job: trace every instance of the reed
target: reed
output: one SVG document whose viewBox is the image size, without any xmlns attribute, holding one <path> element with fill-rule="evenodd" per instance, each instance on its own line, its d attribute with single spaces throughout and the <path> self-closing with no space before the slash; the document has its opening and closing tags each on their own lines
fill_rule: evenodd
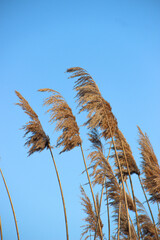
<svg viewBox="0 0 160 240">
<path fill-rule="evenodd" d="M 26 143 L 24 144 L 28 146 L 26 147 L 29 147 L 29 156 L 34 153 L 43 151 L 45 148 L 50 150 L 50 152 L 54 165 L 58 181 L 61 194 L 62 201 L 63 203 L 63 207 L 65 219 L 66 233 L 66 239 L 69 240 L 68 225 L 66 210 L 64 198 L 61 184 L 58 171 L 56 165 L 56 163 L 54 159 L 50 144 L 50 140 L 49 138 L 44 131 L 40 122 L 38 116 L 31 107 L 27 101 L 19 92 L 15 91 L 15 92 L 18 97 L 20 102 L 16 104 L 20 106 L 31 119 L 31 121 L 30 121 L 23 126 L 25 133 L 24 137 L 25 137 L 29 134 L 30 136 L 28 137 Z"/>
</svg>

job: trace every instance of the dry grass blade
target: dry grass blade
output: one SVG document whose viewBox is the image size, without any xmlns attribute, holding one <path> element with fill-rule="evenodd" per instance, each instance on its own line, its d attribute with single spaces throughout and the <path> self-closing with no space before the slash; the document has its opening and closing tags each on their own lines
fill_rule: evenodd
<svg viewBox="0 0 160 240">
<path fill-rule="evenodd" d="M 81 144 L 81 140 L 79 134 L 79 130 L 75 117 L 74 117 L 71 109 L 68 105 L 67 103 L 62 96 L 58 92 L 51 89 L 45 88 L 46 89 L 41 89 L 38 91 L 43 92 L 48 92 L 52 95 L 44 100 L 44 105 L 51 107 L 46 111 L 50 113 L 50 121 L 51 123 L 56 122 L 56 131 L 62 130 L 62 134 L 59 137 L 57 141 L 57 145 L 58 147 L 62 146 L 64 147 L 61 153 L 67 151 L 68 151 Z"/>
<path fill-rule="evenodd" d="M 88 118 L 89 120 L 84 124 L 88 126 L 88 128 L 93 128 L 100 127 L 102 131 L 102 135 L 107 139 L 111 137 L 110 131 L 108 127 L 109 123 L 110 124 L 112 132 L 113 133 L 114 133 L 117 126 L 117 121 L 112 112 L 110 104 L 102 97 L 97 85 L 96 84 L 92 77 L 87 73 L 87 71 L 81 68 L 78 67 L 72 68 L 67 69 L 67 73 L 68 72 L 73 74 L 70 78 L 78 77 L 79 78 L 76 80 L 74 88 L 77 92 L 76 98 L 77 96 L 79 106 L 81 107 L 80 112 L 84 111 L 84 110 L 88 111 Z M 108 117 L 108 121 L 106 121 L 106 113 Z"/>
<path fill-rule="evenodd" d="M 20 101 L 19 103 L 16 103 L 16 105 L 19 105 L 31 119 L 31 121 L 27 122 L 26 125 L 22 126 L 25 132 L 24 138 L 25 137 L 29 134 L 31 134 L 31 136 L 27 138 L 27 140 L 25 144 L 28 148 L 29 146 L 29 155 L 30 155 L 37 151 L 42 151 L 46 148 L 48 148 L 49 144 L 50 141 L 48 136 L 45 133 L 42 127 L 37 115 L 26 100 L 19 92 L 15 91 L 15 92 L 18 97 Z"/>
<path fill-rule="evenodd" d="M 95 234 L 97 221 L 97 215 L 95 211 L 93 209 L 91 202 L 89 198 L 86 194 L 84 190 L 81 185 L 81 190 L 82 198 L 81 196 L 82 203 L 80 204 L 82 204 L 84 208 L 83 209 L 87 216 L 84 220 L 86 223 L 86 224 L 82 226 L 83 230 L 82 234 L 81 235 L 81 240 L 85 235 L 85 240 L 89 238 L 90 236 L 90 231 L 94 234 Z M 98 227 L 97 231 L 97 235 L 96 239 L 101 239 L 101 233 L 99 227 Z M 96 199 L 97 209 L 99 209 L 99 203 L 98 196 L 97 194 Z M 100 225 L 102 230 L 103 225 L 101 219 L 99 219 Z"/>
<path fill-rule="evenodd" d="M 130 174 L 136 173 L 134 174 L 140 175 L 140 172 L 137 166 L 136 162 L 134 158 L 130 147 L 124 136 L 120 130 L 118 129 L 117 129 L 114 136 L 116 147 L 118 155 L 120 161 L 123 174 L 123 176 L 128 175 L 129 175 L 127 165 L 128 162 L 129 171 L 130 169 Z M 119 179 L 121 178 L 120 173 L 118 169 L 118 165 L 116 157 L 116 154 L 114 153 L 115 154 L 111 156 L 114 157 L 115 161 L 115 164 L 117 168 L 116 177 L 117 175 Z M 114 150 L 113 146 L 112 149 Z"/>
<path fill-rule="evenodd" d="M 142 159 L 142 170 L 145 177 L 143 179 L 143 183 L 146 190 L 147 191 L 148 191 L 151 197 L 151 199 L 154 203 L 155 201 L 159 203 L 160 203 L 160 167 L 152 146 L 147 135 L 143 133 L 139 127 L 138 126 L 139 134 L 139 140 L 140 148 Z"/>
</svg>

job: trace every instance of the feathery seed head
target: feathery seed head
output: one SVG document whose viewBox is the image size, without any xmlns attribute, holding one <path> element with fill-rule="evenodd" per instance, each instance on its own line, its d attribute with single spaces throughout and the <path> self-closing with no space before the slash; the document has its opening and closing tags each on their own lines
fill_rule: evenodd
<svg viewBox="0 0 160 240">
<path fill-rule="evenodd" d="M 78 78 L 75 82 L 74 88 L 77 92 L 76 97 L 78 102 L 78 106 L 80 106 L 80 111 L 78 112 L 87 111 L 88 113 L 88 121 L 83 124 L 86 125 L 91 129 L 98 127 L 100 127 L 103 136 L 107 139 L 111 137 L 111 132 L 114 134 L 115 130 L 117 126 L 117 121 L 112 112 L 110 104 L 106 101 L 105 101 L 100 92 L 98 88 L 98 87 L 93 79 L 87 72 L 87 71 L 82 68 L 78 67 L 74 67 L 76 68 L 71 68 L 67 69 L 67 72 L 72 73 L 74 73 L 69 77 L 72 78 L 78 77 Z M 110 129 L 108 128 L 112 128 L 110 133 Z"/>
<path fill-rule="evenodd" d="M 30 106 L 29 104 L 23 96 L 17 91 L 15 91 L 15 92 L 18 97 L 20 102 L 15 104 L 18 105 L 19 105 L 31 119 L 31 121 L 27 122 L 25 126 L 24 124 L 23 128 L 25 132 L 24 137 L 25 137 L 29 134 L 31 134 L 32 135 L 28 137 L 26 142 L 25 144 L 29 149 L 29 156 L 35 152 L 37 151 L 41 152 L 42 151 L 46 148 L 48 148 L 50 142 L 49 138 L 45 133 L 38 118 L 38 116 Z"/>
<path fill-rule="evenodd" d="M 46 111 L 51 114 L 50 115 L 50 121 L 51 123 L 56 122 L 56 131 L 62 131 L 62 134 L 58 137 L 57 142 L 57 147 L 64 146 L 63 150 L 60 153 L 67 151 L 68 151 L 81 144 L 81 138 L 80 140 L 79 130 L 75 117 L 74 117 L 71 109 L 66 102 L 59 92 L 56 91 L 51 89 L 45 88 L 46 89 L 41 89 L 38 91 L 43 92 L 48 92 L 52 95 L 44 100 L 44 105 L 51 107 Z"/>
<path fill-rule="evenodd" d="M 137 209 L 139 214 L 138 215 L 138 219 L 139 221 L 142 234 L 141 238 L 142 237 L 145 240 L 157 240 L 156 231 L 155 233 L 155 228 L 157 229 L 158 237 L 159 240 L 160 236 L 160 229 L 159 229 L 155 226 L 154 225 L 147 213 L 142 203 L 137 199 L 136 200 L 138 209 L 137 207 Z"/>
<path fill-rule="evenodd" d="M 148 134 L 143 134 L 143 133 L 139 127 L 138 126 L 139 134 L 139 142 L 142 159 L 142 171 L 144 175 L 143 181 L 145 189 L 148 191 L 151 196 L 151 200 L 154 202 L 156 201 L 160 203 L 160 167 L 152 146 L 147 135 Z"/>
<path fill-rule="evenodd" d="M 96 213 L 93 209 L 91 202 L 89 198 L 86 194 L 82 186 L 81 187 L 81 192 L 82 196 L 81 198 L 82 202 L 81 203 L 84 208 L 83 209 L 87 216 L 84 220 L 86 223 L 86 224 L 82 226 L 83 230 L 82 235 L 81 233 L 81 238 L 82 240 L 83 236 L 88 235 L 84 238 L 87 239 L 89 238 L 89 234 L 90 230 L 93 234 L 95 234 L 97 221 L 97 217 Z M 97 232 L 96 239 L 101 239 L 101 235 L 99 227 L 98 226 Z M 96 195 L 96 199 L 97 209 L 99 208 L 99 202 L 98 195 Z M 99 217 L 101 229 L 103 228 L 103 225 L 101 220 Z"/>
<path fill-rule="evenodd" d="M 122 132 L 117 128 L 114 137 L 115 144 L 116 146 L 117 152 L 120 162 L 122 170 L 123 175 L 124 177 L 129 175 L 127 167 L 127 164 L 128 162 L 129 171 L 130 169 L 130 174 L 134 174 L 140 175 L 140 172 L 138 168 L 135 160 L 132 153 L 130 146 L 126 140 Z M 118 164 L 115 152 L 111 157 L 113 157 L 115 160 L 115 164 L 117 168 L 116 172 L 116 176 L 120 179 L 121 182 L 121 176 L 120 172 L 118 168 Z M 114 150 L 113 146 L 112 149 Z M 125 162 L 127 161 L 127 163 Z"/>
</svg>

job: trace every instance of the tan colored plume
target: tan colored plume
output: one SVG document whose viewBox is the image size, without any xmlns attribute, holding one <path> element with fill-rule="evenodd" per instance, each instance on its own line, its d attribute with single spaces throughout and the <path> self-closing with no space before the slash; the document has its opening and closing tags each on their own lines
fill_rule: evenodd
<svg viewBox="0 0 160 240">
<path fill-rule="evenodd" d="M 89 137 L 89 139 L 92 143 L 94 151 L 91 152 L 88 156 L 88 157 L 91 161 L 91 166 L 93 170 L 92 174 L 91 175 L 93 178 L 93 184 L 99 184 L 103 185 L 104 183 L 104 178 L 106 178 L 106 185 L 108 193 L 108 196 L 110 200 L 110 205 L 116 208 L 119 206 L 119 202 L 122 201 L 123 203 L 124 199 L 124 194 L 121 193 L 121 189 L 116 177 L 108 160 L 104 155 L 103 150 L 103 148 L 98 131 L 94 129 L 90 132 Z M 135 211 L 135 207 L 132 198 L 126 193 L 128 208 L 133 211 Z"/>
<path fill-rule="evenodd" d="M 75 117 L 74 117 L 71 109 L 66 102 L 59 92 L 56 91 L 48 88 L 38 90 L 41 92 L 48 92 L 52 95 L 44 100 L 44 105 L 51 107 L 46 111 L 51 114 L 50 115 L 50 121 L 51 123 L 56 122 L 56 131 L 62 130 L 62 134 L 58 137 L 57 142 L 57 147 L 63 146 L 64 147 L 60 153 L 67 151 L 68 151 L 81 144 L 81 140 L 79 134 L 79 130 Z"/>
<path fill-rule="evenodd" d="M 81 201 L 82 201 L 81 203 L 84 208 L 83 209 L 87 216 L 84 220 L 86 223 L 86 224 L 82 226 L 83 230 L 82 234 L 81 235 L 81 240 L 85 235 L 85 240 L 89 238 L 89 234 L 91 230 L 92 234 L 95 234 L 97 221 L 97 215 L 95 211 L 93 209 L 91 202 L 89 198 L 86 194 L 82 186 L 81 187 L 81 195 L 82 193 Z M 101 239 L 101 235 L 99 227 L 98 227 L 97 231 L 97 235 L 96 239 Z M 99 204 L 98 195 L 96 195 L 96 199 L 97 209 L 99 209 Z M 102 230 L 103 226 L 101 219 L 99 219 L 101 228 Z"/>
<path fill-rule="evenodd" d="M 129 172 L 128 174 L 127 164 L 128 162 L 129 171 L 130 169 L 130 174 L 136 173 L 134 174 L 140 175 L 140 172 L 138 168 L 135 160 L 132 153 L 130 146 L 126 140 L 122 132 L 117 128 L 115 134 L 114 133 L 114 138 L 118 155 L 121 164 L 123 175 L 124 176 L 128 176 Z M 117 158 L 115 152 L 112 156 L 115 160 L 115 164 L 117 168 L 118 168 Z M 121 178 L 119 170 L 117 169 L 116 172 L 116 177 L 117 175 L 119 179 Z M 111 148 L 114 150 L 114 147 Z"/>
<path fill-rule="evenodd" d="M 139 127 L 138 126 L 139 134 L 139 140 L 140 148 L 142 159 L 142 171 L 144 175 L 143 182 L 146 190 L 150 195 L 153 202 L 158 201 L 156 202 L 160 203 L 160 167 L 152 146 L 148 137 L 147 134 L 143 134 L 143 133 Z"/>
<path fill-rule="evenodd" d="M 18 105 L 19 105 L 31 119 L 31 121 L 27 122 L 26 125 L 24 125 L 22 129 L 24 129 L 25 133 L 24 137 L 28 136 L 28 134 L 30 134 L 32 135 L 28 137 L 26 142 L 25 144 L 29 149 L 29 155 L 33 154 L 35 152 L 40 152 L 44 150 L 46 148 L 48 148 L 49 144 L 50 141 L 48 136 L 45 133 L 38 118 L 38 116 L 31 107 L 25 98 L 17 91 L 15 91 L 15 92 L 18 97 L 20 102 L 15 104 Z"/>
<path fill-rule="evenodd" d="M 137 199 L 136 199 L 139 215 L 138 213 L 139 216 L 138 216 L 141 229 L 142 236 L 141 234 L 142 239 L 147 240 L 156 240 L 160 239 L 160 229 L 157 228 L 151 220 L 146 211 L 142 203 Z"/>
<path fill-rule="evenodd" d="M 128 221 L 126 212 L 124 203 L 121 203 L 120 212 L 120 224 L 119 229 L 120 233 L 118 234 L 120 234 L 120 238 L 118 239 L 124 240 L 126 239 L 127 240 L 129 235 Z M 130 223 L 131 237 L 132 240 L 137 240 L 137 237 L 134 226 L 132 223 Z M 119 212 L 119 207 L 117 207 L 114 212 L 115 222 L 119 223 L 118 222 Z"/>
<path fill-rule="evenodd" d="M 111 110 L 112 110 L 110 105 L 102 96 L 98 88 L 98 87 L 93 79 L 88 73 L 87 71 L 82 68 L 78 67 L 77 67 L 67 69 L 68 74 L 69 73 L 74 73 L 68 78 L 73 78 L 78 77 L 78 78 L 75 83 L 74 89 L 78 92 L 76 96 L 78 101 L 78 105 L 81 107 L 79 112 L 85 111 L 85 109 L 88 113 L 88 118 L 89 120 L 83 125 L 86 125 L 91 129 L 98 127 L 100 127 L 102 131 L 102 136 L 103 136 L 107 139 L 111 137 L 111 134 L 109 129 L 109 125 L 110 125 L 112 134 L 114 133 L 117 126 L 117 121 L 113 114 Z M 106 119 L 106 114 L 107 116 L 107 122 Z"/>
</svg>

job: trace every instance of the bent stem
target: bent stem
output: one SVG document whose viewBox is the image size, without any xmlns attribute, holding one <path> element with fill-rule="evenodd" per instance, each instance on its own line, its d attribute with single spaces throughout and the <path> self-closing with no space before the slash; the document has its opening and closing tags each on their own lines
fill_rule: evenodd
<svg viewBox="0 0 160 240">
<path fill-rule="evenodd" d="M 2 230 L 1 217 L 0 218 L 0 232 L 1 240 L 3 240 Z"/>
<path fill-rule="evenodd" d="M 98 218 L 98 212 L 96 203 L 94 195 L 93 190 L 90 179 L 90 177 L 88 172 L 86 163 L 83 150 L 81 143 L 80 146 L 81 150 L 84 163 L 85 167 L 85 168 L 87 175 L 88 180 L 91 192 L 94 204 L 95 211 Z M 100 221 L 98 221 L 99 229 L 100 229 L 101 239 L 103 240 L 103 236 L 102 231 L 100 224 Z"/>
<path fill-rule="evenodd" d="M 9 191 L 4 177 L 1 169 L 0 168 L 0 172 L 5 186 L 9 199 L 13 214 L 14 218 L 14 220 L 16 228 L 17 236 L 18 240 L 20 240 L 18 228 L 16 217 L 13 205 Z"/>
<path fill-rule="evenodd" d="M 66 236 L 67 240 L 69 240 L 68 227 L 67 217 L 65 203 L 63 193 L 61 184 L 58 172 L 55 161 L 53 155 L 50 144 L 49 146 L 49 149 L 51 154 L 55 169 L 59 185 L 62 199 L 64 212 L 65 218 L 66 232 Z"/>
</svg>

